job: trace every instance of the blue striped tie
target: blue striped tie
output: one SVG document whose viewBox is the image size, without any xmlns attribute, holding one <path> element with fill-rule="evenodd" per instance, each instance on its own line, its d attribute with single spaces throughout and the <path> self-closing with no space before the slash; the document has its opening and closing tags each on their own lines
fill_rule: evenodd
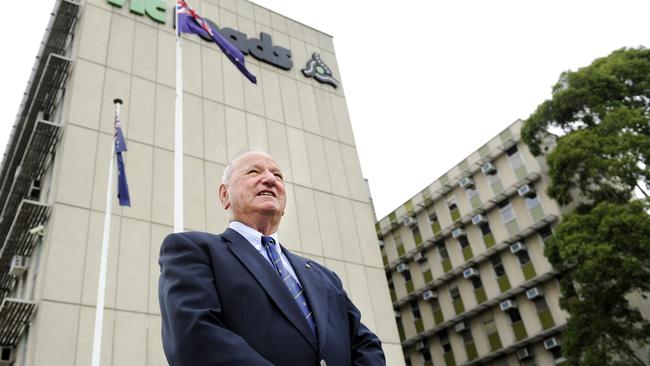
<svg viewBox="0 0 650 366">
<path fill-rule="evenodd" d="M 278 246 L 275 245 L 275 241 L 272 237 L 262 236 L 261 242 L 264 245 L 270 260 L 274 267 L 277 271 L 297 303 L 306 319 L 315 336 L 316 334 L 316 325 L 313 318 L 312 313 L 305 297 L 301 286 L 285 267 L 282 261 L 278 250 Z"/>
</svg>

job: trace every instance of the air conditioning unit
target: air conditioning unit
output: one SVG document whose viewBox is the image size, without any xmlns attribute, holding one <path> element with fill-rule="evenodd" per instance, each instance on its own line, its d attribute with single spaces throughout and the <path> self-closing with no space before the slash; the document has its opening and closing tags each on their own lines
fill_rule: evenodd
<svg viewBox="0 0 650 366">
<path fill-rule="evenodd" d="M 552 337 L 545 340 L 544 341 L 544 347 L 548 350 L 555 348 L 560 346 L 560 343 L 558 339 L 554 337 Z"/>
<path fill-rule="evenodd" d="M 532 351 L 527 347 L 524 347 L 524 348 L 519 349 L 516 353 L 518 360 L 524 360 L 534 356 L 533 355 Z"/>
<path fill-rule="evenodd" d="M 452 237 L 455 238 L 460 238 L 458 237 L 466 236 L 466 233 L 464 229 L 462 228 L 456 228 L 452 230 Z"/>
<path fill-rule="evenodd" d="M 380 249 L 381 247 L 382 249 L 385 245 L 385 242 L 382 240 L 377 241 L 379 242 Z"/>
<path fill-rule="evenodd" d="M 437 298 L 437 292 L 436 292 L 432 290 L 428 290 L 424 292 L 423 291 L 422 298 L 423 296 L 423 300 L 427 301 L 432 300 Z"/>
<path fill-rule="evenodd" d="M 397 310 L 394 310 L 394 314 L 395 318 L 401 318 L 401 312 Z"/>
<path fill-rule="evenodd" d="M 513 243 L 510 247 L 510 251 L 514 254 L 526 250 L 526 246 L 521 242 L 518 241 L 518 242 Z"/>
<path fill-rule="evenodd" d="M 425 254 L 421 252 L 416 252 L 413 257 L 414 260 L 418 262 L 424 262 L 427 258 Z"/>
<path fill-rule="evenodd" d="M 403 219 L 403 224 L 410 227 L 418 225 L 417 224 L 417 220 L 413 217 L 407 217 Z"/>
<path fill-rule="evenodd" d="M 463 270 L 463 274 L 464 278 L 468 279 L 474 277 L 478 277 L 479 275 L 479 271 L 475 268 L 471 267 L 469 268 L 465 268 L 467 269 Z"/>
<path fill-rule="evenodd" d="M 460 322 L 456 324 L 455 323 L 454 330 L 458 333 L 460 333 L 465 331 L 468 330 L 467 324 L 464 322 Z"/>
<path fill-rule="evenodd" d="M 28 268 L 27 259 L 27 257 L 18 255 L 14 255 L 11 261 L 10 266 L 9 273 L 10 275 L 18 277 L 24 275 Z"/>
<path fill-rule="evenodd" d="M 535 189 L 528 184 L 524 184 L 517 189 L 518 195 L 524 197 L 530 197 L 535 195 Z"/>
<path fill-rule="evenodd" d="M 517 303 L 512 300 L 504 300 L 506 301 L 502 301 L 499 305 L 501 310 L 505 312 L 506 311 L 512 310 L 517 308 Z"/>
<path fill-rule="evenodd" d="M 540 297 L 543 296 L 543 291 L 539 288 L 537 286 L 526 291 L 526 295 L 529 300 L 532 300 Z"/>
<path fill-rule="evenodd" d="M 427 349 L 428 347 L 425 341 L 418 341 L 415 346 L 415 347 L 417 351 L 421 351 Z"/>
<path fill-rule="evenodd" d="M 13 364 L 15 359 L 15 355 L 14 348 L 10 347 L 2 346 L 4 347 L 0 347 L 0 366 L 9 366 Z"/>
<path fill-rule="evenodd" d="M 487 217 L 485 215 L 481 214 L 477 214 L 472 217 L 472 224 L 477 225 L 488 222 L 487 221 Z"/>
<path fill-rule="evenodd" d="M 496 172 L 496 168 L 495 164 L 491 162 L 487 162 L 481 166 L 481 171 L 485 174 L 492 174 Z"/>
<path fill-rule="evenodd" d="M 464 177 L 459 180 L 459 187 L 463 189 L 473 188 L 474 186 L 474 182 L 472 178 L 467 176 L 468 177 Z"/>
<path fill-rule="evenodd" d="M 408 264 L 404 263 L 399 263 L 396 268 L 397 272 L 400 273 L 405 271 L 409 269 L 409 268 Z"/>
</svg>

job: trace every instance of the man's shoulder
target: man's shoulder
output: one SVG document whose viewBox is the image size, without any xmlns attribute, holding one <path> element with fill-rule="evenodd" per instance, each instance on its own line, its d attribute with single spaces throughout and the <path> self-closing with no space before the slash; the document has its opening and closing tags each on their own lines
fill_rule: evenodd
<svg viewBox="0 0 650 366">
<path fill-rule="evenodd" d="M 224 234 L 215 234 L 206 232 L 196 231 L 187 231 L 189 232 L 172 233 L 168 234 L 166 238 L 163 241 L 163 245 L 168 244 L 184 244 L 198 246 L 200 247 L 208 245 L 213 245 L 226 242 L 226 241 L 223 237 Z"/>
</svg>

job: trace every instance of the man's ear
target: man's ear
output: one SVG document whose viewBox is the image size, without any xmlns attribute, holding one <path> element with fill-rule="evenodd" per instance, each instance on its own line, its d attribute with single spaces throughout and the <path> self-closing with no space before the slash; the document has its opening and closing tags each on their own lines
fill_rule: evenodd
<svg viewBox="0 0 650 366">
<path fill-rule="evenodd" d="M 222 183 L 219 187 L 219 197 L 222 204 L 222 206 L 225 210 L 229 209 L 230 205 L 228 193 L 226 186 Z"/>
</svg>

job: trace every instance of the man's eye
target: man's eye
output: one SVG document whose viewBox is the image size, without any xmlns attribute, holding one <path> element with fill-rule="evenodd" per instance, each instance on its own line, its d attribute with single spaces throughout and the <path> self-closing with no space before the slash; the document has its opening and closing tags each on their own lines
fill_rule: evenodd
<svg viewBox="0 0 650 366">
<path fill-rule="evenodd" d="M 276 173 L 274 174 L 278 179 L 283 180 L 283 175 L 279 173 Z"/>
<path fill-rule="evenodd" d="M 251 169 L 247 171 L 247 174 L 257 174 L 260 172 L 256 169 Z"/>
</svg>

